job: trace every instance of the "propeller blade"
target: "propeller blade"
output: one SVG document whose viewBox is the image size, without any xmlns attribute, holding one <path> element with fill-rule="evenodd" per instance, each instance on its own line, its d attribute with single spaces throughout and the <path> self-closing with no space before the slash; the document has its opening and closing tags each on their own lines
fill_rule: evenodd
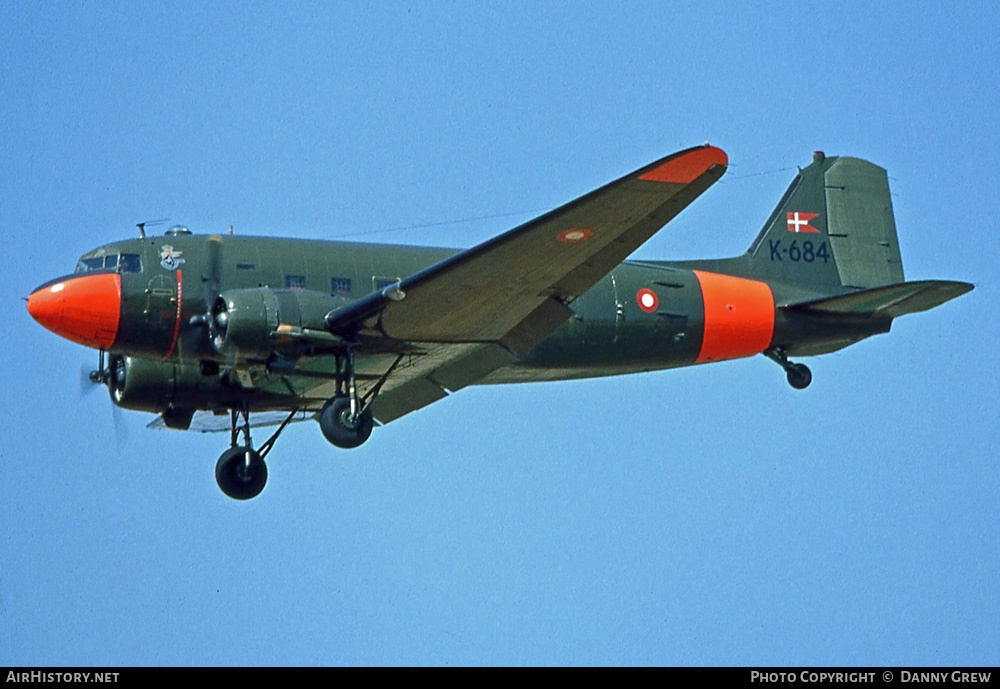
<svg viewBox="0 0 1000 689">
<path fill-rule="evenodd" d="M 128 433 L 126 423 L 121 410 L 117 405 L 112 404 L 112 418 L 115 436 L 116 451 L 121 454 L 127 446 L 128 440 Z"/>
<path fill-rule="evenodd" d="M 205 291 L 206 311 L 210 314 L 215 303 L 219 295 L 220 282 L 221 249 L 222 241 L 221 237 L 213 236 L 208 239 L 207 246 L 208 251 L 207 270 L 207 274 L 205 277 Z"/>
<path fill-rule="evenodd" d="M 209 342 L 213 341 L 217 331 L 213 313 L 213 308 L 220 294 L 220 278 L 222 237 L 213 235 L 208 238 L 206 244 L 207 256 L 205 273 L 202 277 L 204 295 L 205 312 L 195 315 L 180 324 L 180 332 L 177 344 L 177 350 L 180 357 L 184 359 L 188 353 L 199 350 L 199 342 L 207 338 Z"/>
</svg>

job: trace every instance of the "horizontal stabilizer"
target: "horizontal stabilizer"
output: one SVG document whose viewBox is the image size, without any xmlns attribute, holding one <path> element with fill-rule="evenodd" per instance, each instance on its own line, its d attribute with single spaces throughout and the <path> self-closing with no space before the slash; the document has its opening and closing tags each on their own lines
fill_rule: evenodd
<svg viewBox="0 0 1000 689">
<path fill-rule="evenodd" d="M 906 282 L 862 290 L 843 295 L 798 303 L 782 307 L 787 310 L 820 314 L 828 314 L 880 318 L 894 318 L 902 315 L 929 310 L 972 290 L 974 286 L 965 282 L 931 280 Z"/>
</svg>

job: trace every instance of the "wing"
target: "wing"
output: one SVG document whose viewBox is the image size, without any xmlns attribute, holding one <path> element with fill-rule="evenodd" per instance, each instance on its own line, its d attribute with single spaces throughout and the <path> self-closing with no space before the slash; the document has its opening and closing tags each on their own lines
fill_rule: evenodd
<svg viewBox="0 0 1000 689">
<path fill-rule="evenodd" d="M 372 407 L 377 418 L 384 423 L 434 401 L 481 378 L 532 349 L 571 316 L 569 303 L 588 290 L 723 175 L 728 161 L 724 151 L 706 144 L 662 158 L 540 217 L 408 277 L 389 287 L 331 312 L 326 319 L 330 331 L 385 350 L 386 342 L 406 343 L 412 353 L 404 363 L 395 362 Z"/>
</svg>

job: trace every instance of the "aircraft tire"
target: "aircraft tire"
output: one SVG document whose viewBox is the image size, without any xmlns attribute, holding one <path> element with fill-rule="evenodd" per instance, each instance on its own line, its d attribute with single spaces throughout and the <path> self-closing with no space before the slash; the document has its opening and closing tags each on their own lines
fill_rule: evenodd
<svg viewBox="0 0 1000 689">
<path fill-rule="evenodd" d="M 374 423 L 372 412 L 368 407 L 352 420 L 350 416 L 350 400 L 346 397 L 334 397 L 325 404 L 319 416 L 319 422 L 323 435 L 331 444 L 344 449 L 350 449 L 360 446 L 370 437 Z"/>
<path fill-rule="evenodd" d="M 245 500 L 253 498 L 260 494 L 266 483 L 268 475 L 266 464 L 257 451 L 240 446 L 231 448 L 222 454 L 217 462 L 215 474 L 217 482 L 221 490 L 229 497 L 236 500 Z M 248 452 L 250 459 L 249 467 L 246 466 L 245 456 Z"/>
<path fill-rule="evenodd" d="M 805 364 L 790 364 L 787 370 L 787 380 L 790 386 L 798 390 L 804 389 L 809 386 L 812 380 L 812 375 L 810 370 Z"/>
</svg>

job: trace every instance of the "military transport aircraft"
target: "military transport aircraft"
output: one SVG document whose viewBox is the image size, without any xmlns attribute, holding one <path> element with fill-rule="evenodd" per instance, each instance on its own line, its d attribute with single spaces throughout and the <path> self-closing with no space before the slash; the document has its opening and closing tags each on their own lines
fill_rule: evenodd
<svg viewBox="0 0 1000 689">
<path fill-rule="evenodd" d="M 467 251 L 228 235 L 196 235 L 177 225 L 160 238 L 141 237 L 106 245 L 82 255 L 74 273 L 43 284 L 28 298 L 27 309 L 42 326 L 70 340 L 100 351 L 99 366 L 89 379 L 106 385 L 116 406 L 154 412 L 168 428 L 189 429 L 196 412 L 224 417 L 231 447 L 217 460 L 216 479 L 225 495 L 244 500 L 260 494 L 268 477 L 264 459 L 289 421 L 313 417 L 330 444 L 351 449 L 367 441 L 375 423 L 386 424 L 471 385 L 560 380 L 665 369 L 763 354 L 782 367 L 792 388 L 804 388 L 812 381 L 809 368 L 788 358 L 829 353 L 888 330 L 895 317 L 932 308 L 973 289 L 971 284 L 948 281 L 904 281 L 886 171 L 864 160 L 815 153 L 811 164 L 799 172 L 745 255 L 736 258 L 677 262 L 622 261 L 723 175 L 728 161 L 724 151 L 706 144 L 667 156 Z M 253 449 L 250 414 L 280 412 L 284 420 L 269 440 Z"/>
</svg>

